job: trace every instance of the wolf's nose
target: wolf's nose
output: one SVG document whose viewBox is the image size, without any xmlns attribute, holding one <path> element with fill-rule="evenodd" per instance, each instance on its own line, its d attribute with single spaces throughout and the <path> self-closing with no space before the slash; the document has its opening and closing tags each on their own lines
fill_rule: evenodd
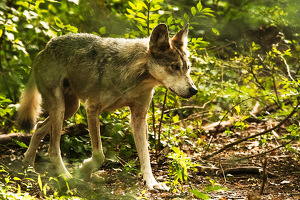
<svg viewBox="0 0 300 200">
<path fill-rule="evenodd" d="M 190 87 L 189 90 L 189 92 L 192 96 L 196 94 L 198 91 L 196 88 L 192 87 Z"/>
</svg>

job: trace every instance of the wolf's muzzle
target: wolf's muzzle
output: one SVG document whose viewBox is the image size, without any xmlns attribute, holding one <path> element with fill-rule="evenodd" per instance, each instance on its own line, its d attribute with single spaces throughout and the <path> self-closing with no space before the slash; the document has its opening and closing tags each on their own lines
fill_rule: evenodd
<svg viewBox="0 0 300 200">
<path fill-rule="evenodd" d="M 168 88 L 170 91 L 179 96 L 183 98 L 189 98 L 195 95 L 198 91 L 195 87 L 192 87 L 188 88 L 189 93 L 184 95 L 177 93 L 171 88 Z"/>
<path fill-rule="evenodd" d="M 190 95 L 193 96 L 196 94 L 197 94 L 198 90 L 194 87 L 190 87 L 189 90 Z"/>
</svg>

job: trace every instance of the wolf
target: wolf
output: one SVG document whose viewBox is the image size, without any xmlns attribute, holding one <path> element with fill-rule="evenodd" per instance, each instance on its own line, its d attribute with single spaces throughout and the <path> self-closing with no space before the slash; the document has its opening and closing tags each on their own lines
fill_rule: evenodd
<svg viewBox="0 0 300 200">
<path fill-rule="evenodd" d="M 165 190 L 169 187 L 164 184 L 157 182 L 152 173 L 148 149 L 147 132 L 147 114 L 149 105 L 153 95 L 153 91 L 156 86 L 162 85 L 180 97 L 189 98 L 196 94 L 197 90 L 190 76 L 189 50 L 187 50 L 188 30 L 188 23 L 170 39 L 168 28 L 165 24 L 158 24 L 152 31 L 150 37 L 141 39 L 105 38 L 85 33 L 69 34 L 51 39 L 33 62 L 29 80 L 21 96 L 17 120 L 23 130 L 29 130 L 33 128 L 41 110 L 41 101 L 48 115 L 44 121 L 37 124 L 28 149 L 25 153 L 23 161 L 24 165 L 33 167 L 37 149 L 42 139 L 49 133 L 50 137 L 48 153 L 51 161 L 59 173 L 71 178 L 71 175 L 66 168 L 61 157 L 60 144 L 61 130 L 63 125 L 63 121 L 73 116 L 79 107 L 80 101 L 85 105 L 92 148 L 92 157 L 84 161 L 79 170 L 82 177 L 88 180 L 93 170 L 101 165 L 105 159 L 103 152 L 100 134 L 99 115 L 104 111 L 111 111 L 126 106 L 130 108 L 131 115 L 130 122 L 140 162 L 142 176 L 147 188 Z"/>
</svg>

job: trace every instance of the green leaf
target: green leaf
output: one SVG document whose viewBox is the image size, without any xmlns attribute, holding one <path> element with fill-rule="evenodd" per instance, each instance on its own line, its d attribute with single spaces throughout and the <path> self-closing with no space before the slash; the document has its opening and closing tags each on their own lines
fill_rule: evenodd
<svg viewBox="0 0 300 200">
<path fill-rule="evenodd" d="M 130 14 L 125 14 L 126 17 L 130 19 L 134 19 L 136 17 Z"/>
<path fill-rule="evenodd" d="M 198 5 L 197 3 L 197 8 L 200 13 L 203 7 L 201 3 L 201 1 L 199 1 Z"/>
<path fill-rule="evenodd" d="M 38 182 L 40 190 L 42 191 L 43 189 L 41 177 L 42 176 L 38 175 Z"/>
<path fill-rule="evenodd" d="M 132 10 L 128 8 L 126 9 L 129 14 L 136 15 L 136 13 Z"/>
<path fill-rule="evenodd" d="M 152 11 L 156 11 L 160 9 L 162 7 L 159 5 L 155 5 L 149 10 Z"/>
<path fill-rule="evenodd" d="M 215 191 L 226 190 L 228 189 L 219 185 L 215 185 L 213 186 L 208 186 L 204 188 L 205 191 L 210 192 Z"/>
<path fill-rule="evenodd" d="M 129 5 L 132 9 L 136 9 L 135 3 L 134 5 L 133 3 L 129 1 L 128 3 Z"/>
<path fill-rule="evenodd" d="M 28 148 L 28 146 L 24 143 L 16 139 L 13 139 L 11 140 L 15 143 L 19 146 L 24 148 Z"/>
<path fill-rule="evenodd" d="M 202 11 L 203 14 L 208 13 L 214 12 L 214 11 L 210 9 L 212 8 L 204 8 Z"/>
<path fill-rule="evenodd" d="M 147 19 L 147 15 L 146 17 L 143 13 L 139 12 L 138 11 L 137 16 L 143 19 Z"/>
<path fill-rule="evenodd" d="M 210 196 L 204 193 L 199 191 L 200 190 L 195 189 L 191 189 L 190 192 L 197 198 L 207 200 L 205 199 L 210 199 Z"/>
<path fill-rule="evenodd" d="M 142 6 L 147 10 L 148 10 L 148 6 L 144 3 L 146 2 L 141 2 Z"/>
<path fill-rule="evenodd" d="M 213 28 L 212 29 L 213 33 L 217 34 L 215 35 L 220 35 L 219 31 L 217 29 Z"/>
<path fill-rule="evenodd" d="M 106 35 L 106 27 L 101 27 L 99 30 L 100 34 L 104 35 L 105 33 Z"/>
<path fill-rule="evenodd" d="M 68 31 L 73 33 L 77 33 L 78 31 L 77 27 L 73 26 L 69 24 L 67 25 L 66 26 L 66 27 Z"/>
<path fill-rule="evenodd" d="M 173 19 L 172 14 L 167 20 L 167 24 L 170 25 L 173 23 Z"/>
<path fill-rule="evenodd" d="M 149 18 L 151 19 L 149 20 L 158 20 L 159 19 L 161 15 L 159 14 L 151 14 Z"/>
<path fill-rule="evenodd" d="M 22 180 L 18 177 L 13 177 L 13 180 L 18 181 Z"/>
<path fill-rule="evenodd" d="M 240 106 L 235 106 L 235 109 L 238 115 L 239 115 L 241 110 Z"/>
<path fill-rule="evenodd" d="M 58 27 L 63 29 L 64 27 L 63 22 L 57 17 L 54 18 L 56 26 L 58 26 Z"/>
<path fill-rule="evenodd" d="M 194 7 L 192 7 L 191 10 L 192 15 L 195 16 L 197 12 L 196 8 Z"/>
<path fill-rule="evenodd" d="M 184 18 L 188 23 L 189 21 L 189 17 L 185 12 L 184 14 Z"/>
</svg>

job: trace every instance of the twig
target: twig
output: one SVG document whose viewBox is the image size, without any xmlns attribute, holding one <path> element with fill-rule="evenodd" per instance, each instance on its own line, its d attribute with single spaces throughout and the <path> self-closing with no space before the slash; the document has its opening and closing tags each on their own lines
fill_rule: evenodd
<svg viewBox="0 0 300 200">
<path fill-rule="evenodd" d="M 177 108 L 173 108 L 168 110 L 165 110 L 164 113 L 166 114 L 170 112 L 181 110 L 188 109 L 204 109 L 206 105 L 212 101 L 212 99 L 207 102 L 202 105 L 204 106 L 185 106 Z"/>
<path fill-rule="evenodd" d="M 214 50 L 218 51 L 218 50 L 229 46 L 233 44 L 237 44 L 236 43 L 235 41 L 231 41 L 230 43 L 219 46 L 212 46 L 214 47 L 207 48 L 207 50 L 211 50 L 214 51 Z"/>
<path fill-rule="evenodd" d="M 241 160 L 248 159 L 255 157 L 259 157 L 260 156 L 271 152 L 281 148 L 292 142 L 294 140 L 291 140 L 287 142 L 282 144 L 282 145 L 279 146 L 271 149 L 267 151 L 265 151 L 261 153 L 253 155 L 243 158 L 237 160 L 237 161 Z"/>
<path fill-rule="evenodd" d="M 276 100 L 277 104 L 282 111 L 282 108 L 280 104 L 279 95 L 278 97 L 278 92 L 276 84 L 276 82 L 274 74 L 274 65 L 272 68 L 272 76 L 274 91 L 276 96 L 277 102 Z"/>
<path fill-rule="evenodd" d="M 278 128 L 284 124 L 297 110 L 300 103 L 299 99 L 296 107 L 294 107 L 293 111 L 283 120 L 277 125 L 272 128 L 256 134 L 250 136 L 236 141 L 232 143 L 226 145 L 222 148 L 220 150 L 216 151 L 211 154 L 204 157 L 204 159 L 206 159 L 210 158 L 231 147 L 240 143 L 249 140 L 247 139 L 255 138 L 255 137 L 263 135 L 277 129 Z"/>
<path fill-rule="evenodd" d="M 279 57 L 283 60 L 284 64 L 286 67 L 288 75 L 292 81 L 295 81 L 293 77 L 291 75 L 290 71 L 289 66 L 286 61 L 284 57 L 282 55 Z"/>
<path fill-rule="evenodd" d="M 268 175 L 267 175 L 266 171 L 267 161 L 267 157 L 265 157 L 263 165 L 263 169 L 262 176 L 263 180 L 260 192 L 260 195 L 263 195 L 264 188 L 267 180 Z"/>
<path fill-rule="evenodd" d="M 253 65 L 254 60 L 253 60 L 250 65 L 250 71 L 258 85 L 265 91 L 265 88 L 264 87 L 260 82 L 256 76 L 256 75 L 253 70 L 252 63 Z"/>
<path fill-rule="evenodd" d="M 178 121 L 171 123 L 174 124 L 178 124 L 186 122 L 184 121 L 192 120 L 202 117 L 203 115 L 207 113 L 209 114 L 209 111 L 205 111 L 201 112 L 195 113 L 189 116 L 188 117 Z"/>
<path fill-rule="evenodd" d="M 165 106 L 166 102 L 167 96 L 168 91 L 166 90 L 164 98 L 164 100 L 161 114 L 161 118 L 159 123 L 158 136 L 158 143 L 157 141 L 158 145 L 156 151 L 158 150 L 159 153 L 160 149 L 160 142 L 161 128 L 162 123 L 163 119 Z"/>
<path fill-rule="evenodd" d="M 216 126 L 219 127 L 220 127 L 221 122 L 223 121 L 230 111 L 231 113 L 233 109 L 237 106 L 248 100 L 252 99 L 255 97 L 250 97 L 248 98 L 247 98 L 237 103 L 233 106 L 227 111 L 219 122 L 220 123 Z M 218 131 L 218 128 L 217 129 Z"/>
<path fill-rule="evenodd" d="M 275 79 L 274 74 L 274 66 L 272 69 L 272 78 L 275 92 L 277 100 L 277 102 L 275 99 L 271 99 L 277 104 L 277 106 L 282 110 L 278 96 Z M 260 54 L 259 56 L 258 54 L 258 57 L 261 61 L 263 66 L 268 69 L 270 69 L 270 66 L 269 66 L 265 64 L 263 59 Z"/>
<path fill-rule="evenodd" d="M 156 129 L 155 122 L 156 124 L 155 115 L 155 108 L 154 101 L 153 98 L 151 102 L 152 110 L 152 120 L 153 126 L 152 124 L 153 129 L 155 145 L 155 151 L 157 149 L 156 138 Z"/>
<path fill-rule="evenodd" d="M 226 184 L 226 178 L 224 170 L 222 166 L 221 159 L 219 159 L 219 163 L 220 169 L 222 173 L 224 180 L 224 184 Z"/>
</svg>

